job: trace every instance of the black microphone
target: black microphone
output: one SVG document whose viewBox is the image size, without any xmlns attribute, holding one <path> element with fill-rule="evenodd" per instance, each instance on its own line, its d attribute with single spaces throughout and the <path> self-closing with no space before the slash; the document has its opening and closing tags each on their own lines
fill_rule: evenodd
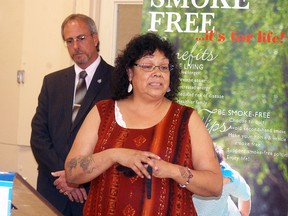
<svg viewBox="0 0 288 216">
<path fill-rule="evenodd" d="M 151 177 L 150 179 L 146 178 L 146 187 L 147 199 L 151 199 L 152 182 L 152 167 L 150 166 L 148 166 L 147 170 Z"/>
</svg>

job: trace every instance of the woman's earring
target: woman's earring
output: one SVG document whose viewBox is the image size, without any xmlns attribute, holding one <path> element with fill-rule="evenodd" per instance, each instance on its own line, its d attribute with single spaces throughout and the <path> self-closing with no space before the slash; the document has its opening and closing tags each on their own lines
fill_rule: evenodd
<svg viewBox="0 0 288 216">
<path fill-rule="evenodd" d="M 130 80 L 128 87 L 128 90 L 127 90 L 129 94 L 133 89 L 132 82 Z"/>
<path fill-rule="evenodd" d="M 171 90 L 170 87 L 170 85 L 166 91 L 168 94 Z"/>
</svg>

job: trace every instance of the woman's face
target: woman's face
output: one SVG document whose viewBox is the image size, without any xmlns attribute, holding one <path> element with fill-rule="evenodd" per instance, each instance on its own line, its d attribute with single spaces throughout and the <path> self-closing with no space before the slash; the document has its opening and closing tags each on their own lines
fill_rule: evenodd
<svg viewBox="0 0 288 216">
<path fill-rule="evenodd" d="M 135 62 L 135 66 L 133 68 L 129 69 L 128 74 L 129 80 L 132 80 L 133 90 L 133 95 L 148 96 L 154 98 L 164 97 L 165 93 L 166 93 L 169 86 L 170 81 L 169 60 L 165 57 L 163 53 L 158 50 L 156 50 L 152 55 L 148 55 L 143 57 Z"/>
</svg>

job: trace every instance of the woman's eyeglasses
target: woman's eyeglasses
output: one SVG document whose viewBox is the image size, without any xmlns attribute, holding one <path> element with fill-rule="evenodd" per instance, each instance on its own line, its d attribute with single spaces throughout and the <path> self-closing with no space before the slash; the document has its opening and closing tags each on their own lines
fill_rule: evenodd
<svg viewBox="0 0 288 216">
<path fill-rule="evenodd" d="M 134 66 L 141 68 L 143 71 L 147 72 L 151 72 L 155 70 L 157 67 L 160 71 L 165 72 L 169 72 L 173 70 L 173 65 L 170 64 L 166 65 L 162 65 L 158 66 L 146 64 L 136 64 L 135 62 Z"/>
</svg>

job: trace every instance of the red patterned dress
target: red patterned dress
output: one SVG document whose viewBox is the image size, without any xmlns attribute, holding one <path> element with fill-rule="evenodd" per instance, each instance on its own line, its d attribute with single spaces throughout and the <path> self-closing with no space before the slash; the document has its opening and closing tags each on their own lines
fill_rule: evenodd
<svg viewBox="0 0 288 216">
<path fill-rule="evenodd" d="M 116 171 L 116 164 L 92 181 L 88 197 L 85 204 L 84 211 L 85 216 L 94 216 L 99 215 L 106 216 L 110 215 L 137 216 L 162 216 L 166 215 L 177 216 L 185 215 L 190 216 L 196 215 L 195 209 L 192 200 L 192 192 L 178 186 L 178 183 L 171 179 L 163 179 L 152 177 L 152 192 L 151 199 L 147 199 L 145 180 L 136 176 L 129 178 Z M 100 114 L 101 120 L 101 124 L 98 132 L 99 138 L 96 146 L 94 152 L 99 152 L 109 148 L 119 147 L 128 148 L 146 151 L 150 151 L 158 155 L 164 160 L 173 163 L 193 168 L 192 163 L 190 137 L 188 129 L 188 121 L 194 109 L 172 102 L 168 112 L 161 122 L 151 128 L 143 129 L 135 129 L 123 128 L 116 123 L 114 110 L 115 106 L 114 100 L 104 100 L 96 104 Z"/>
</svg>

